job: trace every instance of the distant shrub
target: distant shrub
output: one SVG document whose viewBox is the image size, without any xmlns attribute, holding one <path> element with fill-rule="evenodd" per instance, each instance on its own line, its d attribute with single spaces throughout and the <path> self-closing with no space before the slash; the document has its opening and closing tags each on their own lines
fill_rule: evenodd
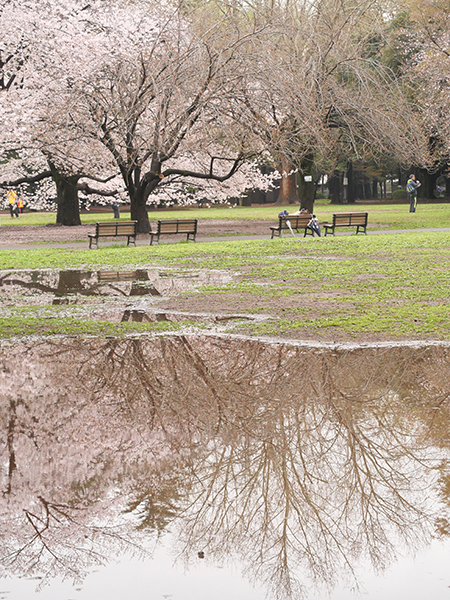
<svg viewBox="0 0 450 600">
<path fill-rule="evenodd" d="M 327 196 L 324 194 L 320 192 L 317 192 L 315 198 L 317 200 L 327 199 Z"/>
<path fill-rule="evenodd" d="M 405 189 L 397 189 L 399 190 L 394 190 L 392 194 L 392 199 L 395 200 L 400 200 L 407 199 L 407 193 Z"/>
</svg>

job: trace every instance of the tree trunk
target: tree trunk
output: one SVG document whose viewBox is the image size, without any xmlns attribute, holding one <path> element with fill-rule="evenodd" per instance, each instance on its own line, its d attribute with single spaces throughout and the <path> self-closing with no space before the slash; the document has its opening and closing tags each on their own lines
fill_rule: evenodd
<svg viewBox="0 0 450 600">
<path fill-rule="evenodd" d="M 247 192 L 244 196 L 241 197 L 240 201 L 240 205 L 243 206 L 251 207 L 252 201 L 251 193 Z"/>
<path fill-rule="evenodd" d="M 450 198 L 450 179 L 449 177 L 445 177 L 445 197 L 446 199 Z"/>
<path fill-rule="evenodd" d="M 332 204 L 343 204 L 341 190 L 341 177 L 339 171 L 334 171 L 333 175 L 330 177 L 328 186 L 329 188 L 330 199 Z"/>
<path fill-rule="evenodd" d="M 315 194 L 316 190 L 314 181 L 305 181 L 304 174 L 299 173 L 299 188 L 300 204 L 302 209 L 306 209 L 311 215 L 314 211 Z"/>
<path fill-rule="evenodd" d="M 160 162 L 152 160 L 151 170 L 146 175 L 142 176 L 140 167 L 136 166 L 131 172 L 123 170 L 122 174 L 128 193 L 130 200 L 130 206 L 131 220 L 137 221 L 137 233 L 149 233 L 151 229 L 147 209 L 147 201 L 152 192 L 157 188 L 162 179 Z"/>
<path fill-rule="evenodd" d="M 378 180 L 379 179 L 375 178 L 372 183 L 372 198 L 374 199 L 378 199 Z"/>
<path fill-rule="evenodd" d="M 397 171 L 398 180 L 398 184 L 399 188 L 397 189 L 403 188 L 406 184 L 407 178 L 405 181 L 405 176 L 404 171 L 399 164 Z"/>
<path fill-rule="evenodd" d="M 436 181 L 439 176 L 439 172 L 429 173 L 425 170 L 421 169 L 419 179 L 422 185 L 419 189 L 421 193 L 422 198 L 427 199 L 435 199 L 435 195 Z"/>
<path fill-rule="evenodd" d="M 53 164 L 49 162 L 50 169 L 52 174 L 52 178 L 56 185 L 57 193 L 57 214 L 56 223 L 66 226 L 72 226 L 81 225 L 77 185 L 80 178 L 78 175 L 68 176 L 61 174 Z"/>
<path fill-rule="evenodd" d="M 309 155 L 302 158 L 301 163 L 301 172 L 298 173 L 298 185 L 301 208 L 309 211 L 309 213 L 313 214 L 316 189 L 313 170 L 313 155 Z"/>
<path fill-rule="evenodd" d="M 150 233 L 150 224 L 148 216 L 146 201 L 147 196 L 144 193 L 144 188 L 134 188 L 129 190 L 131 220 L 137 220 L 137 233 Z"/>
<path fill-rule="evenodd" d="M 282 157 L 280 167 L 281 179 L 280 186 L 280 190 L 276 205 L 295 204 L 299 204 L 300 200 L 297 191 L 297 180 L 296 173 L 289 174 L 292 170 L 292 166 L 287 159 L 283 158 Z"/>
<path fill-rule="evenodd" d="M 347 167 L 347 177 L 348 181 L 347 190 L 347 203 L 355 203 L 356 195 L 355 196 L 354 173 L 353 165 L 352 161 L 349 161 Z"/>
</svg>

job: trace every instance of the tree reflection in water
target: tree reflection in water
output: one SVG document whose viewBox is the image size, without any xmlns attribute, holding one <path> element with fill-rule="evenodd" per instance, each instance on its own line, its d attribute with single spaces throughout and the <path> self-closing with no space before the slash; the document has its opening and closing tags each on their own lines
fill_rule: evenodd
<svg viewBox="0 0 450 600">
<path fill-rule="evenodd" d="M 240 340 L 175 336 L 116 340 L 66 340 L 3 344 L 2 357 L 0 421 L 2 428 L 1 456 L 2 472 L 0 567 L 4 573 L 66 575 L 80 580 L 91 565 L 128 550 L 139 552 L 169 527 L 176 532 L 178 553 L 187 560 L 204 550 L 206 558 L 239 560 L 249 576 L 263 582 L 278 597 L 299 597 L 310 582 L 333 583 L 344 574 L 354 579 L 358 560 L 369 557 L 375 569 L 381 570 L 393 560 L 400 544 L 415 549 L 435 535 L 447 535 L 450 480 L 448 468 L 450 351 L 447 347 L 324 350 Z"/>
</svg>

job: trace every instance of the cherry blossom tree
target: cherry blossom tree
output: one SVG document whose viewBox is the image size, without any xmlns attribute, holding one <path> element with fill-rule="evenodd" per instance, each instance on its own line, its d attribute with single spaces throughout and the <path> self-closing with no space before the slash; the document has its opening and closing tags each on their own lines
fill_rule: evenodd
<svg viewBox="0 0 450 600">
<path fill-rule="evenodd" d="M 52 197 L 56 196 L 58 209 L 57 222 L 69 225 L 80 224 L 77 192 L 80 187 L 85 193 L 112 194 L 111 190 L 94 189 L 85 182 L 78 186 L 79 180 L 86 177 L 104 182 L 112 178 L 106 162 L 100 166 L 98 162 L 86 160 L 83 164 L 77 157 L 91 149 L 81 143 L 77 147 L 69 137 L 63 139 L 60 132 L 54 131 L 52 135 L 67 147 L 68 160 L 61 162 L 57 153 L 41 138 L 39 125 L 43 120 L 49 105 L 54 104 L 66 83 L 53 81 L 48 67 L 57 59 L 53 49 L 60 44 L 68 52 L 74 49 L 68 47 L 68 40 L 93 24 L 86 12 L 89 6 L 76 0 L 60 3 L 27 1 L 23 3 L 10 0 L 0 14 L 0 24 L 3 31 L 8 32 L 2 39 L 2 54 L 5 58 L 4 79 L 8 83 L 2 86 L 0 120 L 0 146 L 6 158 L 0 186 L 35 184 L 51 177 L 56 185 L 56 194 L 47 186 L 39 189 L 40 199 L 34 204 L 39 207 Z M 91 8 L 94 15 L 100 4 Z"/>
<path fill-rule="evenodd" d="M 149 231 L 147 204 L 163 198 L 194 200 L 196 192 L 209 197 L 239 196 L 261 179 L 249 161 L 265 152 L 282 175 L 281 201 L 297 202 L 296 177 L 300 180 L 304 206 L 312 210 L 314 185 L 315 168 L 323 170 L 341 155 L 364 157 L 394 154 L 399 161 L 426 160 L 422 136 L 396 78 L 380 61 L 371 41 L 381 35 L 379 24 L 385 22 L 384 4 L 368 2 L 335 4 L 322 0 L 312 3 L 240 5 L 208 0 L 193 5 L 136 1 L 83 4 L 80 0 L 65 0 L 58 8 L 53 0 L 37 4 L 30 0 L 24 6 L 12 0 L 0 15 L 2 27 L 9 31 L 13 22 L 25 22 L 19 45 L 12 35 L 2 42 L 1 59 L 9 71 L 2 79 L 1 147 L 14 154 L 13 167 L 25 152 L 29 160 L 46 161 L 45 170 L 39 171 L 36 164 L 22 177 L 2 177 L 3 186 L 52 177 L 57 186 L 58 222 L 78 224 L 78 193 L 126 194 L 131 203 L 131 218 L 138 220 L 140 232 Z M 245 178 L 233 178 L 246 163 Z M 88 177 L 100 183 L 95 188 L 87 182 Z"/>
<path fill-rule="evenodd" d="M 70 92 L 58 111 L 52 111 L 47 120 L 48 136 L 55 130 L 67 131 L 72 128 L 75 137 L 90 139 L 109 153 L 120 172 L 131 203 L 131 217 L 139 222 L 139 231 L 149 231 L 146 205 L 149 197 L 162 183 L 204 181 L 223 182 L 230 179 L 255 150 L 246 144 L 246 135 L 227 114 L 227 107 L 241 73 L 242 54 L 248 41 L 261 33 L 255 30 L 241 33 L 229 19 L 227 12 L 219 18 L 210 13 L 217 8 L 214 3 L 206 3 L 198 10 L 186 12 L 183 6 L 170 7 L 161 15 L 160 5 L 153 20 L 148 26 L 144 44 L 134 31 L 125 45 L 110 40 L 113 50 L 107 61 L 70 84 Z M 141 21 L 136 27 L 142 36 L 143 30 Z M 116 27 L 110 36 L 118 35 Z"/>
<path fill-rule="evenodd" d="M 247 32 L 243 36 L 236 27 L 227 23 L 228 15 L 214 12 L 218 8 L 207 3 L 197 10 L 187 11 L 183 4 L 177 5 L 142 2 L 84 4 L 68 0 L 63 10 L 56 11 L 53 3 L 46 3 L 30 20 L 41 35 L 28 43 L 32 50 L 23 69 L 23 84 L 8 94 L 9 113 L 9 130 L 24 131 L 28 144 L 46 156 L 49 168 L 36 175 L 5 181 L 4 185 L 34 180 L 51 175 L 56 183 L 61 207 L 69 207 L 67 216 L 60 218 L 65 223 L 80 221 L 76 212 L 78 183 L 87 176 L 105 182 L 109 174 L 120 173 L 123 186 L 131 202 L 131 216 L 138 221 L 141 232 L 149 229 L 146 206 L 149 196 L 161 183 L 193 188 L 192 179 L 200 181 L 203 197 L 210 192 L 223 197 L 209 182 L 221 183 L 230 179 L 255 150 L 248 148 L 243 133 L 226 115 L 225 106 L 239 73 L 240 53 L 250 37 L 258 32 Z M 251 176 L 245 184 L 228 190 L 232 196 L 239 196 L 253 183 Z M 257 173 L 251 166 L 247 173 Z M 83 182 L 84 191 L 90 191 Z"/>
</svg>

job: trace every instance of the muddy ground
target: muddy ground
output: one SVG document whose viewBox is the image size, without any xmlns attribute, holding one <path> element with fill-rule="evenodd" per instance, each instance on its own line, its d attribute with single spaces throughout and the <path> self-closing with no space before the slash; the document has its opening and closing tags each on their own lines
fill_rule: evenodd
<svg viewBox="0 0 450 600">
<path fill-rule="evenodd" d="M 299 290 L 299 295 L 277 295 L 263 294 L 256 300 L 254 294 L 225 293 L 217 294 L 205 292 L 204 286 L 214 286 L 237 282 L 245 275 L 245 266 L 238 273 L 225 270 L 201 271 L 171 268 L 170 275 L 162 268 L 145 269 L 143 282 L 126 274 L 122 281 L 113 281 L 123 276 L 115 271 L 105 272 L 80 273 L 73 289 L 57 271 L 29 274 L 25 276 L 0 271 L 0 295 L 2 304 L 7 310 L 34 305 L 45 306 L 61 304 L 77 305 L 81 315 L 91 319 L 114 322 L 126 321 L 179 321 L 187 318 L 193 322 L 209 324 L 221 331 L 236 331 L 234 326 L 240 319 L 239 332 L 255 335 L 261 332 L 257 324 L 273 323 L 267 335 L 290 339 L 329 342 L 356 342 L 355 337 L 338 328 L 328 327 L 298 326 L 299 312 L 310 317 L 333 308 L 335 299 Z M 0 248 L 42 245 L 72 244 L 77 247 L 88 247 L 87 234 L 95 229 L 92 224 L 74 227 L 14 225 L 0 228 Z M 243 236 L 255 236 L 270 239 L 270 222 L 266 220 L 204 220 L 199 223 L 198 241 L 239 238 Z M 390 340 L 390 335 L 358 332 L 357 342 L 377 342 Z M 138 245 L 148 244 L 148 235 L 138 235 Z M 295 329 L 286 328 L 286 322 L 298 323 Z M 411 341 L 424 338 L 413 335 L 405 338 Z M 167 242 L 177 242 L 177 236 L 169 236 Z M 277 331 L 277 322 L 285 324 L 283 330 Z"/>
</svg>

